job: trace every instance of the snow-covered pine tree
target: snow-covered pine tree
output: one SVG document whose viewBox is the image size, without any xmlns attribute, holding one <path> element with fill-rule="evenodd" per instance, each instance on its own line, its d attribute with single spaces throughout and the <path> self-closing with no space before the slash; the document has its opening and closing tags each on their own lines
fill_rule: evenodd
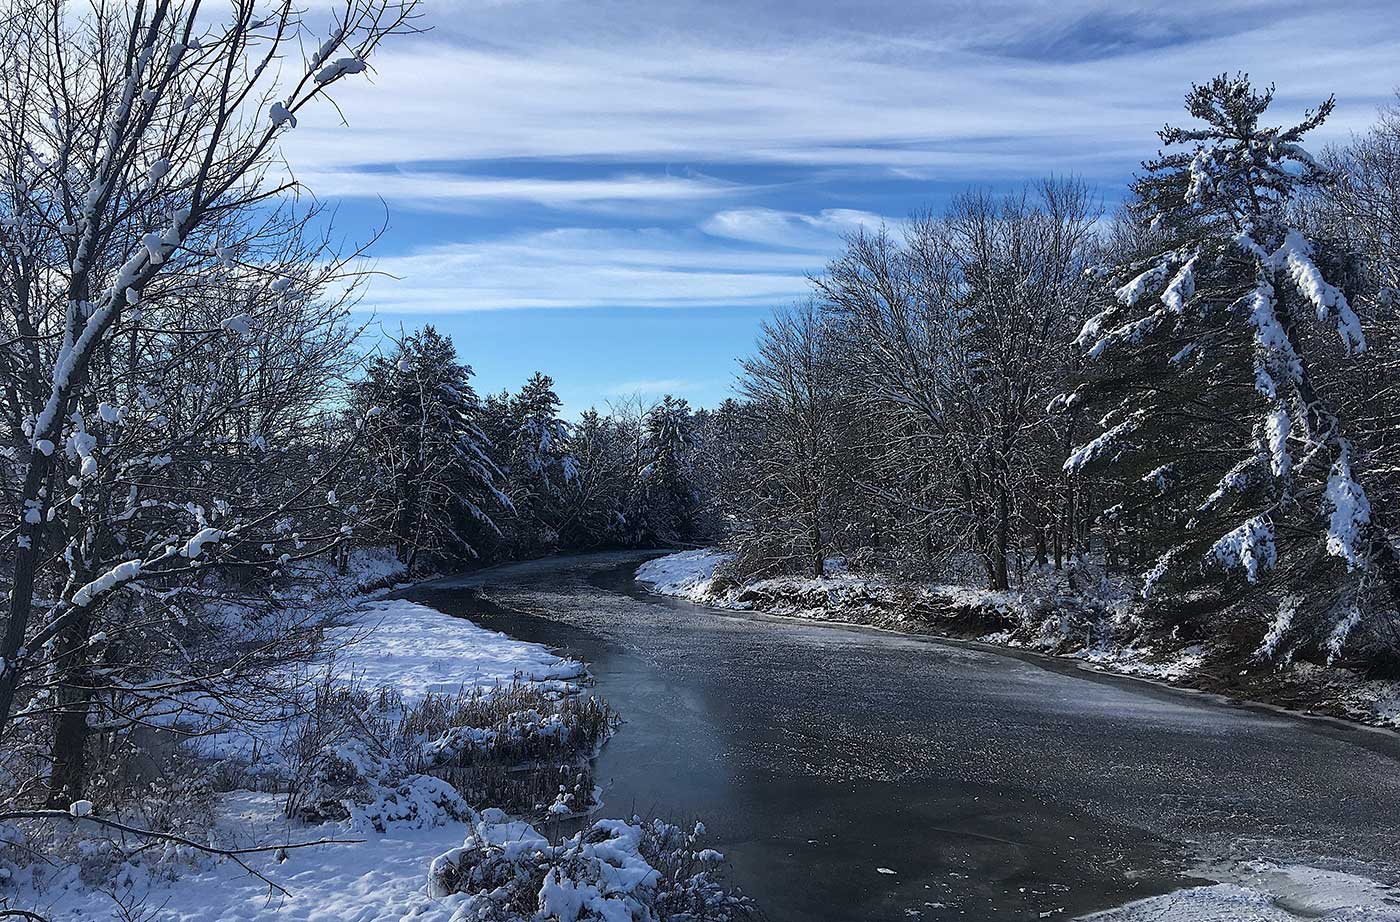
<svg viewBox="0 0 1400 922">
<path fill-rule="evenodd" d="M 620 430 L 617 420 L 592 408 L 582 414 L 570 432 L 569 451 L 575 462 L 576 475 L 564 484 L 560 536 L 562 546 L 573 548 L 592 548 L 622 541 L 626 522 L 623 510 L 625 495 L 630 484 L 627 436 Z"/>
<path fill-rule="evenodd" d="M 1088 350 L 1093 378 L 1060 405 L 1098 413 L 1100 433 L 1074 450 L 1064 465 L 1072 473 L 1103 465 L 1126 482 L 1124 501 L 1107 513 L 1130 525 L 1148 546 L 1153 561 L 1143 575 L 1144 595 L 1168 584 L 1202 586 L 1200 577 L 1214 575 L 1222 612 L 1246 615 L 1263 633 L 1258 649 L 1264 656 L 1303 649 L 1334 656 L 1361 622 L 1386 633 L 1392 629 L 1399 583 L 1395 547 L 1382 516 L 1369 502 L 1364 484 L 1370 460 L 1354 441 L 1339 396 L 1319 387 L 1318 369 L 1346 362 L 1367 348 L 1361 322 L 1345 294 L 1328 282 L 1318 246 L 1289 224 L 1289 205 L 1299 191 L 1332 180 L 1300 144 L 1333 110 L 1330 98 L 1289 129 L 1260 125 L 1274 92 L 1256 90 L 1245 75 L 1223 75 L 1190 90 L 1185 103 L 1200 127 L 1162 129 L 1161 141 L 1172 150 L 1147 163 L 1136 185 L 1132 214 L 1145 225 L 1139 250 L 1104 276 L 1103 310 L 1086 322 L 1077 342 Z"/>
<path fill-rule="evenodd" d="M 646 463 L 641 470 L 641 486 L 644 498 L 644 543 L 694 540 L 697 529 L 698 502 L 689 472 L 689 457 L 692 444 L 692 414 L 687 400 L 666 395 L 646 415 L 643 427 Z"/>
<path fill-rule="evenodd" d="M 536 372 L 509 401 L 507 410 L 510 430 L 507 437 L 509 491 L 518 512 L 518 527 L 514 536 L 520 552 L 528 554 L 554 550 L 558 547 L 565 485 L 577 475 L 576 462 L 569 449 L 570 425 L 559 416 L 562 402 L 555 391 L 552 377 Z"/>
<path fill-rule="evenodd" d="M 459 361 L 453 341 L 430 325 L 397 341 L 392 351 L 370 362 L 366 375 L 353 387 L 351 414 L 356 418 L 366 418 L 361 481 L 369 492 L 366 500 L 381 530 L 392 536 L 400 559 L 411 571 L 421 551 L 441 560 L 477 557 L 485 545 L 501 539 L 496 517 L 511 509 L 511 502 L 497 484 L 501 474 L 493 460 L 491 443 L 480 425 L 481 402 L 470 383 L 473 369 Z"/>
</svg>

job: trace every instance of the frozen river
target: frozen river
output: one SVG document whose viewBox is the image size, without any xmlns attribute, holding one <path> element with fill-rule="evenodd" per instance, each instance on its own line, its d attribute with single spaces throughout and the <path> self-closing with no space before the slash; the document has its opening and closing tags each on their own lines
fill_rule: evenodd
<svg viewBox="0 0 1400 922">
<path fill-rule="evenodd" d="M 413 598 L 521 638 L 552 645 L 589 662 L 599 690 L 627 720 L 598 760 L 608 815 L 663 815 L 678 821 L 702 819 L 744 890 L 759 899 L 774 922 L 965 918 L 985 920 L 1065 918 L 1189 884 L 1188 871 L 1202 857 L 1332 863 L 1391 879 L 1400 864 L 1400 745 L 1391 736 L 1224 704 L 1203 696 L 1083 672 L 1066 664 L 855 628 L 817 626 L 724 612 L 645 594 L 631 579 L 641 554 L 599 554 L 512 565 L 416 589 Z"/>
</svg>

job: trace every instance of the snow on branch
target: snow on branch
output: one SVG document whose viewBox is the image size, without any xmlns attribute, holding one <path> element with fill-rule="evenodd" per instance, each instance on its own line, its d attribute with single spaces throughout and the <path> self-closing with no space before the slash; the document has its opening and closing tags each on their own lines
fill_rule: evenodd
<svg viewBox="0 0 1400 922">
<path fill-rule="evenodd" d="M 1142 425 L 1142 413 L 1134 412 L 1129 417 L 1073 451 L 1063 465 L 1063 470 L 1068 473 L 1077 473 L 1090 464 L 1118 448 L 1122 440 L 1136 431 Z"/>
<path fill-rule="evenodd" d="M 1246 298 L 1249 320 L 1254 329 L 1256 389 L 1265 396 L 1276 397 L 1278 392 L 1277 374 L 1282 374 L 1287 383 L 1294 384 L 1303 378 L 1302 363 L 1277 315 L 1274 287 L 1262 277 Z"/>
<path fill-rule="evenodd" d="M 1262 571 L 1272 568 L 1276 561 L 1276 544 L 1273 526 L 1264 515 L 1259 515 L 1248 520 L 1222 537 L 1212 547 L 1210 553 L 1225 569 L 1243 569 L 1247 580 L 1251 583 L 1257 582 Z"/>
<path fill-rule="evenodd" d="M 1327 531 L 1327 549 L 1329 553 L 1346 560 L 1348 571 L 1365 565 L 1364 533 L 1371 520 L 1371 506 L 1365 491 L 1353 475 L 1350 443 L 1342 439 L 1338 456 L 1332 468 L 1326 487 L 1325 497 L 1332 510 Z"/>
<path fill-rule="evenodd" d="M 1236 244 L 1256 258 L 1264 271 L 1285 271 L 1295 287 L 1313 306 L 1318 322 L 1325 322 L 1334 315 L 1337 329 L 1348 354 L 1356 354 L 1366 351 L 1366 342 L 1359 318 L 1349 304 L 1343 292 L 1326 281 L 1313 259 L 1313 246 L 1304 235 L 1295 229 L 1288 229 L 1281 246 L 1270 254 L 1246 233 L 1238 234 L 1235 239 Z M 1269 293 L 1271 301 L 1273 293 L 1271 287 Z M 1266 287 L 1262 280 L 1259 288 Z"/>
<path fill-rule="evenodd" d="M 1272 472 L 1276 478 L 1283 478 L 1288 475 L 1292 463 L 1287 447 L 1287 441 L 1292 425 L 1292 420 L 1287 408 L 1280 404 L 1266 418 L 1264 422 L 1265 446 L 1269 455 Z"/>
<path fill-rule="evenodd" d="M 1119 302 L 1125 306 L 1130 307 L 1138 303 L 1150 290 L 1155 289 L 1165 280 L 1170 267 L 1170 260 L 1164 260 L 1141 273 L 1116 291 L 1115 295 Z"/>
<path fill-rule="evenodd" d="M 1349 354 L 1365 352 L 1366 343 L 1359 319 L 1348 303 L 1344 294 L 1325 280 L 1312 258 L 1312 245 L 1300 232 L 1290 229 L 1284 242 L 1272 258 L 1272 264 L 1285 267 L 1298 290 L 1314 305 L 1318 322 L 1325 322 L 1334 310 L 1336 314 L 1337 330 Z"/>
<path fill-rule="evenodd" d="M 143 562 L 138 558 L 122 562 L 83 586 L 75 592 L 72 598 L 72 604 L 80 609 L 86 607 L 96 598 L 136 578 L 142 571 Z"/>
</svg>

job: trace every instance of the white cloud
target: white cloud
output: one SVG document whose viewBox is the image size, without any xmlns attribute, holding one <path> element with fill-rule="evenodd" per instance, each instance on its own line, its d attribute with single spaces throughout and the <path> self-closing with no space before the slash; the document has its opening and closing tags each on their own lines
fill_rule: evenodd
<svg viewBox="0 0 1400 922">
<path fill-rule="evenodd" d="M 427 35 L 390 43 L 374 59 L 374 78 L 349 80 L 335 92 L 351 128 L 329 106 L 305 113 L 285 144 L 287 159 L 315 193 L 328 196 L 381 196 L 398 204 L 489 216 L 448 241 L 382 260 L 379 267 L 404 279 L 375 283 L 367 304 L 385 312 L 430 312 L 538 307 L 776 304 L 800 298 L 847 232 L 881 222 L 878 213 L 822 206 L 839 200 L 889 208 L 889 196 L 861 199 L 874 179 L 908 194 L 917 181 L 980 182 L 1070 173 L 1115 184 L 1157 147 L 1155 132 L 1164 122 L 1186 122 L 1180 103 L 1190 82 L 1238 69 L 1281 86 L 1273 117 L 1281 123 L 1336 91 L 1341 107 L 1314 147 L 1366 125 L 1400 80 L 1400 24 L 1383 3 L 1355 0 L 1325 8 L 1298 0 L 1082 0 L 872 5 L 858 0 L 813 0 L 798 17 L 785 0 L 610 1 L 607 16 L 588 3 L 444 3 Z M 572 226 L 523 233 L 520 203 L 605 217 L 610 230 Z M 802 183 L 849 196 L 800 202 Z M 696 231 L 675 227 L 716 211 Z M 396 239 L 413 239 L 413 225 L 397 224 Z M 761 197 L 777 182 L 789 184 L 782 196 Z M 923 205 L 916 188 L 900 212 Z M 442 233 L 445 222 L 424 222 L 425 234 Z M 494 239 L 463 242 L 487 226 Z M 744 183 L 724 183 L 707 175 L 744 176 Z"/>
<path fill-rule="evenodd" d="M 664 378 L 627 381 L 611 385 L 605 388 L 603 393 L 611 397 L 626 397 L 637 395 L 648 397 L 662 396 L 666 394 L 683 395 L 714 383 L 708 381 L 704 382 L 681 378 Z"/>
<path fill-rule="evenodd" d="M 1248 69 L 1262 81 L 1277 79 L 1288 115 L 1337 91 L 1344 104 L 1330 131 L 1334 138 L 1373 118 L 1372 106 L 1400 83 L 1400 38 L 1394 20 L 1315 9 L 1303 14 L 1253 16 L 1249 2 L 1234 4 L 1234 18 L 1249 16 L 1250 27 L 1204 32 L 1202 37 L 1167 45 L 1125 46 L 1113 56 L 1087 59 L 1072 16 L 1095 5 L 1082 3 L 1047 26 L 1049 57 L 1021 49 L 997 52 L 1007 29 L 971 28 L 943 39 L 833 31 L 797 42 L 777 31 L 740 41 L 718 30 L 577 36 L 558 26 L 529 34 L 489 34 L 490 43 L 456 44 L 432 36 L 390 44 L 376 59 L 376 82 L 355 81 L 338 92 L 352 128 L 345 130 L 332 110 L 307 115 L 288 139 L 288 155 L 301 170 L 379 163 L 525 158 L 585 159 L 603 162 L 758 163 L 873 166 L 929 170 L 946 179 L 1119 171 L 1155 148 L 1153 133 L 1165 120 L 1181 121 L 1180 101 L 1188 83 L 1224 70 Z M 1056 56 L 1067 33 L 1079 42 L 1072 51 Z M 942 13 L 928 11 L 925 35 Z"/>
<path fill-rule="evenodd" d="M 901 222 L 886 219 L 874 213 L 851 209 L 826 209 L 814 215 L 768 208 L 750 207 L 726 210 L 715 214 L 701 226 L 710 235 L 774 246 L 831 251 L 847 236 L 862 228 L 877 229 L 883 224 L 896 225 Z"/>
<path fill-rule="evenodd" d="M 452 173 L 447 171 L 326 169 L 300 172 L 297 179 L 320 196 L 348 198 L 382 198 L 396 202 L 447 209 L 491 203 L 524 201 L 554 208 L 583 208 L 605 204 L 677 203 L 740 195 L 752 191 L 747 187 L 700 176 L 630 173 L 601 178 L 559 179 L 536 177 L 508 177 Z"/>
<path fill-rule="evenodd" d="M 375 280 L 364 306 L 386 313 L 581 307 L 678 307 L 776 304 L 796 299 L 806 292 L 808 274 L 823 267 L 824 257 L 808 253 L 783 253 L 720 245 L 696 233 L 654 229 L 614 230 L 564 228 L 492 241 L 435 245 L 405 255 L 378 260 L 376 268 L 397 278 Z"/>
</svg>

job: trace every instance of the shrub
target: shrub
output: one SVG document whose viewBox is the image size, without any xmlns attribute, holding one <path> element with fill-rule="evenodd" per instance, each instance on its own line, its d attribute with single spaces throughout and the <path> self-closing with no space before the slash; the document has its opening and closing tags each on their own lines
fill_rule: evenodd
<svg viewBox="0 0 1400 922">
<path fill-rule="evenodd" d="M 597 697 L 565 694 L 527 682 L 442 696 L 431 694 L 408 706 L 388 689 L 372 693 L 356 687 L 336 685 L 327 680 L 317 687 L 310 715 L 295 730 L 286 748 L 290 779 L 287 814 L 309 821 L 350 819 L 356 806 L 378 804 L 392 814 L 394 804 L 412 801 L 408 794 L 390 795 L 414 776 L 430 776 L 448 784 L 470 802 L 496 805 L 515 812 L 557 815 L 587 811 L 596 802 L 591 760 L 617 723 L 616 714 Z"/>
<path fill-rule="evenodd" d="M 509 820 L 500 810 L 483 810 L 463 844 L 436 858 L 429 868 L 429 892 L 432 897 L 462 896 L 452 922 L 523 922 L 528 919 L 555 922 L 589 922 L 621 918 L 667 922 L 736 922 L 758 916 L 754 903 L 727 885 L 722 872 L 723 854 L 699 846 L 705 828 L 698 823 L 690 833 L 660 820 L 601 820 L 555 846 L 528 824 Z"/>
</svg>

